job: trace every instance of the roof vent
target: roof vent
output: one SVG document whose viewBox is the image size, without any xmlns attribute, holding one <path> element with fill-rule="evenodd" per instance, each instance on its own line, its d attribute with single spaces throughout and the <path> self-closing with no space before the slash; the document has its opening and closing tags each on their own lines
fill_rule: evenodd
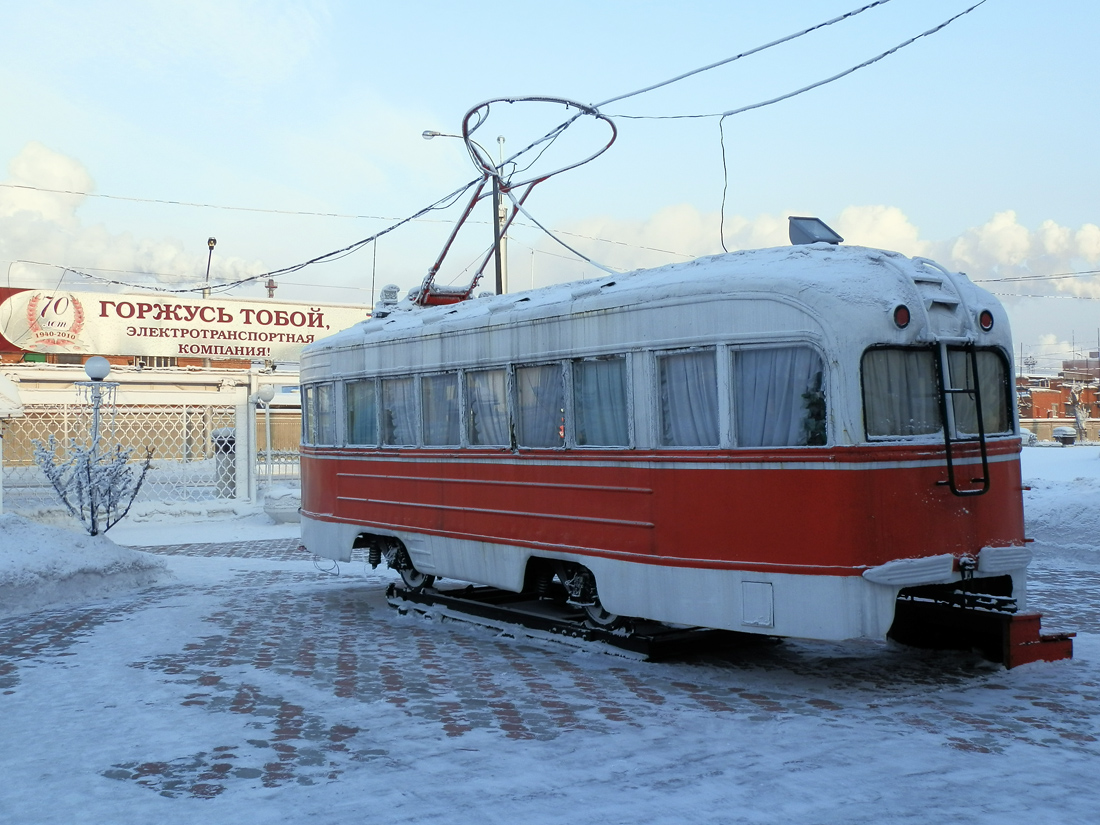
<svg viewBox="0 0 1100 825">
<path fill-rule="evenodd" d="M 789 237 L 792 245 L 801 245 L 822 242 L 837 244 L 845 240 L 819 219 L 814 217 L 803 217 L 789 216 Z"/>
</svg>

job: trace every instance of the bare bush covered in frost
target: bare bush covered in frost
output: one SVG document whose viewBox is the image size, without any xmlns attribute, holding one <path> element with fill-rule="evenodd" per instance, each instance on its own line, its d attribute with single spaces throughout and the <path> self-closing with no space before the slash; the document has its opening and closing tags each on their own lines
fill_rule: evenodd
<svg viewBox="0 0 1100 825">
<path fill-rule="evenodd" d="M 71 439 L 68 458 L 58 459 L 58 440 L 51 435 L 47 444 L 34 440 L 36 462 L 57 493 L 67 510 L 84 525 L 91 536 L 106 532 L 126 515 L 138 493 L 150 467 L 153 450 L 149 448 L 139 475 L 135 475 L 135 468 L 128 463 L 133 449 L 115 445 L 114 449 L 101 454 L 98 448 L 98 437 L 93 436 L 92 444 L 86 447 L 77 444 L 75 439 Z"/>
</svg>

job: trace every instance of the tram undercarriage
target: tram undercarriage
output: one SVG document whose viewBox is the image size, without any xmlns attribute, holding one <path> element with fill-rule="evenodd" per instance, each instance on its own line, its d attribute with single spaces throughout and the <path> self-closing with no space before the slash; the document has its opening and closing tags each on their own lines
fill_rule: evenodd
<svg viewBox="0 0 1100 825">
<path fill-rule="evenodd" d="M 653 621 L 610 614 L 601 604 L 593 573 L 581 564 L 533 558 L 521 593 L 493 587 L 471 585 L 445 589 L 434 589 L 435 577 L 417 571 L 401 540 L 382 536 L 362 537 L 367 543 L 369 561 L 374 567 L 384 561 L 401 576 L 404 586 L 391 585 L 386 594 L 390 604 L 402 612 L 436 613 L 500 629 L 547 635 L 563 640 L 594 642 L 652 660 L 687 654 L 703 645 L 744 646 L 777 641 L 775 636 L 709 628 L 672 626 Z M 1042 633 L 1039 613 L 1018 613 L 1010 575 L 966 579 L 948 584 L 907 587 L 899 592 L 888 638 L 901 644 L 924 649 L 974 650 L 988 660 L 1010 668 L 1036 661 L 1054 661 L 1072 657 L 1072 632 Z"/>
</svg>

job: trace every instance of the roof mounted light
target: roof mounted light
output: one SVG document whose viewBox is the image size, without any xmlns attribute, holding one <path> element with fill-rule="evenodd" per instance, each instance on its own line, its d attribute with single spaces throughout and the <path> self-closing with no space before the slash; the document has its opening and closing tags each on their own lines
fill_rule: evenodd
<svg viewBox="0 0 1100 825">
<path fill-rule="evenodd" d="M 789 237 L 792 245 L 799 245 L 823 242 L 834 244 L 840 244 L 844 239 L 819 219 L 814 217 L 803 217 L 789 216 Z"/>
<path fill-rule="evenodd" d="M 994 315 L 987 309 L 985 309 L 980 312 L 978 319 L 981 329 L 986 332 L 990 332 L 994 325 Z"/>
<path fill-rule="evenodd" d="M 911 315 L 910 311 L 906 305 L 900 304 L 893 310 L 893 319 L 896 326 L 900 329 L 905 329 L 909 324 L 911 320 Z"/>
</svg>

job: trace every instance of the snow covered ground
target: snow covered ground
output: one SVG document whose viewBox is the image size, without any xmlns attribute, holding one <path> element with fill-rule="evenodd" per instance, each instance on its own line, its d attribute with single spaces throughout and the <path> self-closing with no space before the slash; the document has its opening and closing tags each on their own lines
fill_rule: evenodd
<svg viewBox="0 0 1100 825">
<path fill-rule="evenodd" d="M 384 603 L 389 574 L 355 562 L 326 573 L 295 551 L 297 524 L 275 524 L 262 513 L 233 508 L 178 515 L 149 510 L 111 530 L 113 542 L 152 550 L 138 552 L 0 516 L 0 641 L 0 823 L 235 823 L 469 822 L 746 823 L 1054 823 L 1094 821 L 1100 800 L 1100 447 L 1024 449 L 1028 533 L 1036 539 L 1032 598 L 1051 624 L 1078 631 L 1074 660 L 1004 669 L 966 654 L 919 652 L 881 643 L 808 643 L 716 650 L 675 662 L 652 664 L 497 635 L 483 628 L 398 615 Z"/>
</svg>

